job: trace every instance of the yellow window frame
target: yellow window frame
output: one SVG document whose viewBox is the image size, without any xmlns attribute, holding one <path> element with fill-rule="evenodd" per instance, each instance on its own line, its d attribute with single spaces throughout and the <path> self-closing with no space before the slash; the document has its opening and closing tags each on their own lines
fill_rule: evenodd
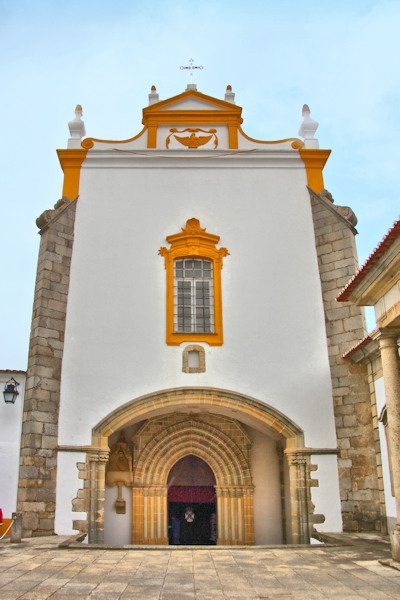
<svg viewBox="0 0 400 600">
<path fill-rule="evenodd" d="M 211 345 L 223 345 L 222 300 L 221 272 L 223 265 L 223 258 L 230 253 L 226 248 L 215 248 L 221 237 L 207 233 L 205 228 L 201 228 L 198 218 L 187 219 L 186 225 L 181 232 L 166 237 L 167 242 L 172 246 L 168 249 L 162 246 L 159 251 L 159 255 L 163 256 L 166 273 L 166 344 L 175 346 L 185 342 L 205 342 Z M 199 258 L 211 260 L 213 264 L 214 310 L 214 333 L 174 332 L 174 262 L 178 259 L 189 259 L 191 258 Z"/>
</svg>

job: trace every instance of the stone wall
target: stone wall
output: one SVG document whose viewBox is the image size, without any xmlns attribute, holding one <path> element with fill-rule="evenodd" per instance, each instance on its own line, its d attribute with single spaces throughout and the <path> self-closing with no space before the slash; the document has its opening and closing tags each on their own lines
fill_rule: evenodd
<svg viewBox="0 0 400 600">
<path fill-rule="evenodd" d="M 76 201 L 71 202 L 67 199 L 62 199 L 55 205 L 54 210 L 45 211 L 37 220 L 41 237 L 35 289 L 22 428 L 19 482 L 17 504 L 17 510 L 23 513 L 23 536 L 27 537 L 54 534 L 54 529 L 58 431 L 58 419 L 60 392 L 61 369 L 64 341 L 64 333 L 68 294 L 70 264 L 72 252 Z"/>
<path fill-rule="evenodd" d="M 379 346 L 378 342 L 372 343 L 370 341 L 369 348 L 364 353 L 360 352 L 351 356 L 352 362 L 358 364 L 362 363 L 367 366 L 368 374 L 368 379 L 370 390 L 371 405 L 374 430 L 376 454 L 379 496 L 381 506 L 382 526 L 382 533 L 388 533 L 389 529 L 386 508 L 386 504 L 384 488 L 384 479 L 382 463 L 382 453 L 380 441 L 379 422 L 379 416 L 377 408 L 375 386 L 375 381 L 379 378 L 383 377 L 381 357 L 378 350 Z"/>
<path fill-rule="evenodd" d="M 310 190 L 311 202 L 324 308 L 333 393 L 333 399 L 336 425 L 337 441 L 340 452 L 338 459 L 343 525 L 345 531 L 364 530 L 380 530 L 382 520 L 376 456 L 376 438 L 373 423 L 367 368 L 364 364 L 354 364 L 348 359 L 342 358 L 343 354 L 359 342 L 366 334 L 366 329 L 363 309 L 349 302 L 340 303 L 336 302 L 336 297 L 358 269 L 358 262 L 354 236 L 357 232 L 354 227 L 357 221 L 353 212 L 347 207 L 334 206 L 332 196 L 325 189 L 318 195 Z"/>
</svg>

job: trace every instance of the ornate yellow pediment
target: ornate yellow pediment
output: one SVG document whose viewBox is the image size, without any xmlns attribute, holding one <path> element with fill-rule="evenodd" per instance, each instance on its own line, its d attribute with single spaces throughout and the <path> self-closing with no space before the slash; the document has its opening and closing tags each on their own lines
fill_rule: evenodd
<svg viewBox="0 0 400 600">
<path fill-rule="evenodd" d="M 143 109 L 143 116 L 142 123 L 148 130 L 148 148 L 157 148 L 157 130 L 160 125 L 181 126 L 190 128 L 192 133 L 197 133 L 195 129 L 202 126 L 219 126 L 224 125 L 228 127 L 229 147 L 233 149 L 238 148 L 238 130 L 243 120 L 241 116 L 242 108 L 232 103 L 217 99 L 194 90 L 189 90 L 179 95 L 153 104 Z M 194 135 L 188 143 L 186 147 L 197 148 L 205 142 L 200 142 L 197 146 L 188 144 L 196 144 L 200 136 Z"/>
</svg>

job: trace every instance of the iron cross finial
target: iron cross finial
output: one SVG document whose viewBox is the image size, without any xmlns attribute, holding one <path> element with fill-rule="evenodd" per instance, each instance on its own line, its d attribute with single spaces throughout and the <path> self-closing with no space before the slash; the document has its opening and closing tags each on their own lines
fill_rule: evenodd
<svg viewBox="0 0 400 600">
<path fill-rule="evenodd" d="M 183 70 L 190 70 L 190 83 L 192 86 L 193 82 L 193 70 L 197 69 L 201 70 L 205 67 L 201 66 L 195 66 L 193 65 L 194 61 L 192 58 L 190 59 L 189 60 L 190 66 L 181 66 L 180 69 Z"/>
</svg>

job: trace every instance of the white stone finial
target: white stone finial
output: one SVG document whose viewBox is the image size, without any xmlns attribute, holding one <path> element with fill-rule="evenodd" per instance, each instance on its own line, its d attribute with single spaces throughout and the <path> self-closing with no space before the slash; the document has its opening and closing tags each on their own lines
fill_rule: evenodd
<svg viewBox="0 0 400 600">
<path fill-rule="evenodd" d="M 225 98 L 225 100 L 226 102 L 235 103 L 235 93 L 232 92 L 232 86 L 230 85 L 228 85 L 226 89 Z"/>
<path fill-rule="evenodd" d="M 151 91 L 148 96 L 149 98 L 149 105 L 159 102 L 159 94 L 157 93 L 156 86 L 152 84 Z"/>
<path fill-rule="evenodd" d="M 68 148 L 81 148 L 81 140 L 86 134 L 85 126 L 82 120 L 82 106 L 78 104 L 75 110 L 75 119 L 69 122 L 68 125 L 70 132 L 70 137 L 68 141 Z"/>
<path fill-rule="evenodd" d="M 304 147 L 312 149 L 312 148 L 317 149 L 319 148 L 319 144 L 318 139 L 314 138 L 315 133 L 319 125 L 317 122 L 310 118 L 310 109 L 308 105 L 304 104 L 302 109 L 303 121 L 298 132 L 300 137 L 304 138 Z"/>
</svg>

